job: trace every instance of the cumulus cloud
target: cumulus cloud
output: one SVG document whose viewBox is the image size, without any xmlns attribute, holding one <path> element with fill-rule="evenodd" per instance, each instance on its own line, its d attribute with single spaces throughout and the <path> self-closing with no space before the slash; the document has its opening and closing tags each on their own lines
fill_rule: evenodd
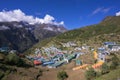
<svg viewBox="0 0 120 80">
<path fill-rule="evenodd" d="M 52 23 L 53 20 L 55 20 L 54 17 L 51 16 L 47 14 L 44 18 L 44 22 L 47 23 Z"/>
<path fill-rule="evenodd" d="M 120 16 L 120 11 L 116 13 L 116 16 Z"/>
<path fill-rule="evenodd" d="M 102 13 L 108 13 L 106 12 L 110 11 L 111 8 L 108 8 L 100 7 L 96 9 L 92 12 L 92 15 L 94 15 L 101 12 Z"/>
<path fill-rule="evenodd" d="M 23 21 L 27 22 L 31 24 L 40 23 L 48 23 L 58 25 L 64 25 L 64 22 L 63 21 L 59 22 L 53 21 L 56 19 L 54 17 L 47 14 L 46 14 L 44 18 L 40 18 L 29 15 L 27 15 L 19 9 L 15 9 L 17 10 L 8 11 L 2 10 L 4 11 L 0 12 L 0 22 L 7 21 L 7 22 L 16 21 Z"/>
</svg>

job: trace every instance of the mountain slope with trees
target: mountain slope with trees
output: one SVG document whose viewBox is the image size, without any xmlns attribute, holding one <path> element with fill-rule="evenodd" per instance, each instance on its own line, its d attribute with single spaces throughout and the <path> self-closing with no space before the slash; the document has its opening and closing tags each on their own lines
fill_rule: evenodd
<svg viewBox="0 0 120 80">
<path fill-rule="evenodd" d="M 86 44 L 92 46 L 100 46 L 101 43 L 101 46 L 103 42 L 108 41 L 114 41 L 118 43 L 120 42 L 120 16 L 109 16 L 104 19 L 98 24 L 88 26 L 73 30 L 68 31 L 64 33 L 52 38 L 46 39 L 33 46 L 32 48 L 28 50 L 28 52 L 33 51 L 35 51 L 33 50 L 37 47 L 38 48 L 42 48 L 40 47 L 46 46 L 52 44 L 57 45 L 61 45 L 61 43 L 72 41 L 76 42 L 76 44 L 77 42 L 79 46 L 83 44 Z"/>
</svg>

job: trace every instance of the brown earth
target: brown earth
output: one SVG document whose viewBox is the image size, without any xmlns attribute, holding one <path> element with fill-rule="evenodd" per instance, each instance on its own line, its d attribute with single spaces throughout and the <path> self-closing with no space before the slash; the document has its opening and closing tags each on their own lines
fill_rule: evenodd
<svg viewBox="0 0 120 80">
<path fill-rule="evenodd" d="M 57 73 L 62 70 L 65 70 L 67 72 L 68 76 L 69 76 L 67 80 L 86 80 L 84 74 L 85 74 L 85 70 L 83 69 L 78 70 L 74 71 L 71 69 L 76 66 L 75 63 L 75 62 L 73 59 L 69 64 L 65 64 L 60 67 L 53 69 L 52 67 L 52 69 L 45 67 L 37 66 L 29 68 L 26 68 L 14 67 L 17 71 L 12 73 L 12 72 L 6 75 L 5 76 L 3 79 L 4 80 L 57 80 Z M 90 53 L 83 55 L 78 58 L 79 59 L 81 60 L 83 64 L 93 64 L 94 60 L 93 57 L 94 56 Z M 44 71 L 43 72 L 42 76 L 39 76 L 38 75 L 40 70 Z M 38 76 L 38 79 L 37 77 Z"/>
<path fill-rule="evenodd" d="M 17 68 L 16 66 L 17 72 L 13 72 L 12 74 L 12 72 L 4 77 L 3 80 L 52 80 L 57 80 L 57 73 L 62 70 L 65 70 L 67 73 L 69 77 L 68 76 L 67 80 L 85 80 L 84 74 L 85 72 L 85 70 L 80 70 L 82 69 L 74 71 L 72 69 L 75 65 L 74 61 L 70 62 L 72 63 L 66 64 L 58 68 L 52 69 L 54 68 L 50 69 L 46 67 L 37 66 L 32 68 Z M 40 69 L 42 69 L 43 73 L 42 76 L 39 76 L 38 79 L 36 79 L 36 77 L 38 74 Z"/>
<path fill-rule="evenodd" d="M 74 71 L 72 69 L 75 65 L 76 64 L 72 61 L 71 63 L 64 65 L 62 67 L 54 69 L 49 69 L 49 71 L 43 72 L 43 76 L 40 77 L 40 80 L 57 80 L 57 73 L 62 70 L 65 70 L 67 72 L 68 76 L 69 76 L 67 80 L 85 80 L 84 74 L 85 72 L 85 70 L 80 70 L 82 69 Z"/>
</svg>

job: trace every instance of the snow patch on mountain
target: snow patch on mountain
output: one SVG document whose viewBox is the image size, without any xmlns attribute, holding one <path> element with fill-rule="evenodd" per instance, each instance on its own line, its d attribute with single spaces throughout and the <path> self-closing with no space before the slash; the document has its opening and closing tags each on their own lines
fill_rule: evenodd
<svg viewBox="0 0 120 80">
<path fill-rule="evenodd" d="M 43 28 L 50 31 L 54 31 L 55 30 L 51 27 L 45 27 Z"/>
<path fill-rule="evenodd" d="M 6 30 L 10 29 L 10 28 L 4 25 L 2 25 L 1 27 L 0 25 L 0 30 Z"/>
</svg>

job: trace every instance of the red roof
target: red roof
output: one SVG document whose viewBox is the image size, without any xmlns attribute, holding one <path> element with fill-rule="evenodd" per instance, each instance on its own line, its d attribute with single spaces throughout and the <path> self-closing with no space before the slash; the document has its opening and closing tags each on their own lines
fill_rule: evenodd
<svg viewBox="0 0 120 80">
<path fill-rule="evenodd" d="M 36 60 L 34 60 L 34 65 L 40 65 L 42 63 L 40 61 Z"/>
</svg>

